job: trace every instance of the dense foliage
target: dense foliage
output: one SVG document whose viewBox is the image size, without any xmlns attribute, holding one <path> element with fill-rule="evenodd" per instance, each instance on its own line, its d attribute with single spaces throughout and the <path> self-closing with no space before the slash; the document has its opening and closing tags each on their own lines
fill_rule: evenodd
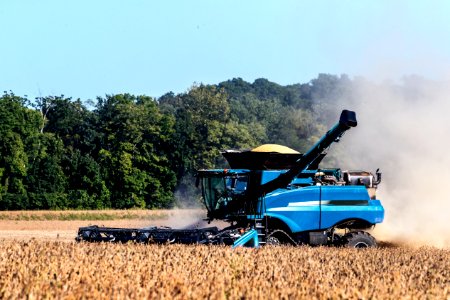
<svg viewBox="0 0 450 300">
<path fill-rule="evenodd" d="M 220 155 L 220 150 L 232 148 L 242 149 L 251 148 L 264 143 L 278 143 L 302 151 L 323 133 L 328 110 L 320 109 L 321 115 L 315 112 L 352 82 L 347 77 L 322 74 L 309 83 L 282 86 L 264 79 L 257 79 L 253 84 L 237 78 L 214 85 L 195 85 L 187 92 L 178 94 L 168 93 L 157 99 L 142 95 L 121 94 L 98 97 L 94 108 L 90 109 L 79 99 L 75 100 L 61 96 L 40 97 L 32 101 L 6 91 L 0 99 L 0 210 L 22 209 L 111 208 L 164 208 L 176 205 L 175 192 L 182 199 L 196 199 L 197 193 L 192 180 L 196 169 L 226 165 Z"/>
</svg>

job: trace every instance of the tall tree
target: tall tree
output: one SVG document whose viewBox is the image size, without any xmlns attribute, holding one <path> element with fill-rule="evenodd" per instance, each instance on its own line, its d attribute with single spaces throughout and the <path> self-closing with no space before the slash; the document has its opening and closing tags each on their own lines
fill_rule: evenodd
<svg viewBox="0 0 450 300">
<path fill-rule="evenodd" d="M 173 191 L 175 183 L 175 177 L 170 168 L 169 154 L 172 150 L 168 146 L 172 138 L 174 121 L 171 116 L 164 115 L 160 112 L 156 103 L 152 98 L 145 96 L 135 96 L 127 94 L 99 98 L 96 112 L 99 116 L 99 122 L 98 126 L 101 136 L 99 147 L 99 161 L 103 169 L 108 188 L 111 193 L 111 201 L 113 206 L 118 208 L 139 207 L 169 207 L 173 201 Z"/>
<path fill-rule="evenodd" d="M 62 140 L 52 133 L 44 133 L 39 136 L 39 147 L 37 155 L 33 157 L 32 162 L 30 165 L 26 182 L 29 197 L 30 207 L 34 209 L 63 209 L 68 208 L 67 197 L 67 189 L 68 179 L 63 170 L 61 162 L 64 155 L 64 146 Z"/>
<path fill-rule="evenodd" d="M 0 198 L 0 209 L 14 209 L 23 208 L 28 206 L 28 200 L 26 187 L 24 181 L 27 175 L 27 171 L 29 166 L 29 157 L 28 153 L 32 152 L 34 146 L 34 142 L 39 132 L 39 116 L 34 110 L 27 108 L 28 100 L 10 93 L 5 92 L 0 99 Z"/>
</svg>

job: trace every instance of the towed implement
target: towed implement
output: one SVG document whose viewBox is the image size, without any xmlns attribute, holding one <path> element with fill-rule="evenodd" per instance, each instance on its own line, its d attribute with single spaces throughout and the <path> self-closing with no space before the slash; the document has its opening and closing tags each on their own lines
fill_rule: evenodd
<svg viewBox="0 0 450 300">
<path fill-rule="evenodd" d="M 274 145 L 264 145 L 249 151 L 241 151 L 229 150 L 222 153 L 230 165 L 230 169 L 218 169 L 198 170 L 197 175 L 197 186 L 201 187 L 203 199 L 207 212 L 207 220 L 220 220 L 228 222 L 229 226 L 223 229 L 213 227 L 190 229 L 175 229 L 164 227 L 151 227 L 135 229 L 91 226 L 79 228 L 76 240 L 95 242 L 107 241 L 111 242 L 174 243 L 224 244 L 236 246 L 256 246 L 267 244 L 277 245 L 282 244 L 337 245 L 360 248 L 376 246 L 376 240 L 366 231 L 384 220 L 384 208 L 376 197 L 376 189 L 381 180 L 381 174 L 377 170 L 375 174 L 365 171 L 343 171 L 339 168 L 327 169 L 320 169 L 319 165 L 332 143 L 338 142 L 346 131 L 357 125 L 356 115 L 353 111 L 343 110 L 338 122 L 314 145 L 304 155 L 284 146 Z"/>
</svg>

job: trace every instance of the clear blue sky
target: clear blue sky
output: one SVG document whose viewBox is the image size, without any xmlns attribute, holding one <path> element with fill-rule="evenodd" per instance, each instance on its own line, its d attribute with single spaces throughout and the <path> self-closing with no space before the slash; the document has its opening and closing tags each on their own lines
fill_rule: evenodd
<svg viewBox="0 0 450 300">
<path fill-rule="evenodd" d="M 281 84 L 304 83 L 316 77 L 318 73 L 345 74 L 379 80 L 400 78 L 404 75 L 415 74 L 430 78 L 450 78 L 450 1 L 240 1 L 226 0 L 180 1 L 120 0 L 97 1 L 3 0 L 0 4 L 0 90 L 11 90 L 17 94 L 31 97 L 63 94 L 84 100 L 107 94 L 127 92 L 158 97 L 168 91 L 185 92 L 194 82 L 215 83 L 236 77 L 250 81 L 262 77 Z"/>
</svg>

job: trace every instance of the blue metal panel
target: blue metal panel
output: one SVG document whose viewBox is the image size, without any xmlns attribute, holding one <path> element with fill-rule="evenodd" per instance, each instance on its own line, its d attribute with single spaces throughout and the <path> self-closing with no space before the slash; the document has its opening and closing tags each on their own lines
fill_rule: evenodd
<svg viewBox="0 0 450 300">
<path fill-rule="evenodd" d="M 288 208 L 278 210 L 278 208 L 268 209 L 266 216 L 278 219 L 284 222 L 290 229 L 293 232 L 316 230 L 319 228 L 319 217 L 320 213 L 319 206 L 312 206 L 307 208 L 305 207 L 286 207 Z"/>
<path fill-rule="evenodd" d="M 288 206 L 289 203 L 304 202 L 316 201 L 320 200 L 320 186 L 309 186 L 311 187 L 306 187 L 298 189 L 291 189 L 293 190 L 285 189 L 279 189 L 274 191 L 266 196 L 266 205 L 269 209 L 269 207 L 279 207 Z"/>
<path fill-rule="evenodd" d="M 321 212 L 322 216 L 321 221 L 321 229 L 329 228 L 347 219 L 361 219 L 373 224 L 382 222 L 384 214 L 384 210 L 378 201 L 371 200 L 366 188 L 363 186 L 322 186 Z"/>
<path fill-rule="evenodd" d="M 250 244 L 249 246 L 257 248 L 259 247 L 258 233 L 255 229 L 251 229 L 245 233 L 238 239 L 235 241 L 232 247 L 233 249 L 237 247 L 246 246 L 244 245 Z"/>
<path fill-rule="evenodd" d="M 266 196 L 266 215 L 270 217 L 277 218 L 281 220 L 288 225 L 291 231 L 295 232 L 311 230 L 316 230 L 319 226 L 320 208 L 318 204 L 320 199 L 320 188 L 315 186 L 292 190 L 282 189 L 277 190 Z"/>
<path fill-rule="evenodd" d="M 272 170 L 270 171 L 262 171 L 261 182 L 261 184 L 264 184 L 275 179 L 275 178 L 279 177 L 279 175 L 286 172 L 286 170 Z"/>
<path fill-rule="evenodd" d="M 350 219 L 361 219 L 373 224 L 382 222 L 384 217 L 384 210 L 379 200 L 371 200 L 368 194 L 367 189 L 363 186 L 311 186 L 292 190 L 280 189 L 273 192 L 266 196 L 266 216 L 279 219 L 285 223 L 289 227 L 292 232 L 308 231 L 312 230 L 327 229 L 342 221 Z"/>
<path fill-rule="evenodd" d="M 314 185 L 315 182 L 314 182 L 313 178 L 309 177 L 307 178 L 296 178 L 290 183 L 293 185 L 310 186 Z"/>
<path fill-rule="evenodd" d="M 322 214 L 321 228 L 326 229 L 331 227 L 338 223 L 348 219 L 361 219 L 366 221 L 372 224 L 381 223 L 384 217 L 384 210 L 382 206 L 379 206 L 370 204 L 365 206 L 357 205 L 351 205 L 339 206 L 333 205 L 323 204 L 321 208 Z"/>
<path fill-rule="evenodd" d="M 322 200 L 370 200 L 367 190 L 364 186 L 322 186 Z"/>
</svg>

